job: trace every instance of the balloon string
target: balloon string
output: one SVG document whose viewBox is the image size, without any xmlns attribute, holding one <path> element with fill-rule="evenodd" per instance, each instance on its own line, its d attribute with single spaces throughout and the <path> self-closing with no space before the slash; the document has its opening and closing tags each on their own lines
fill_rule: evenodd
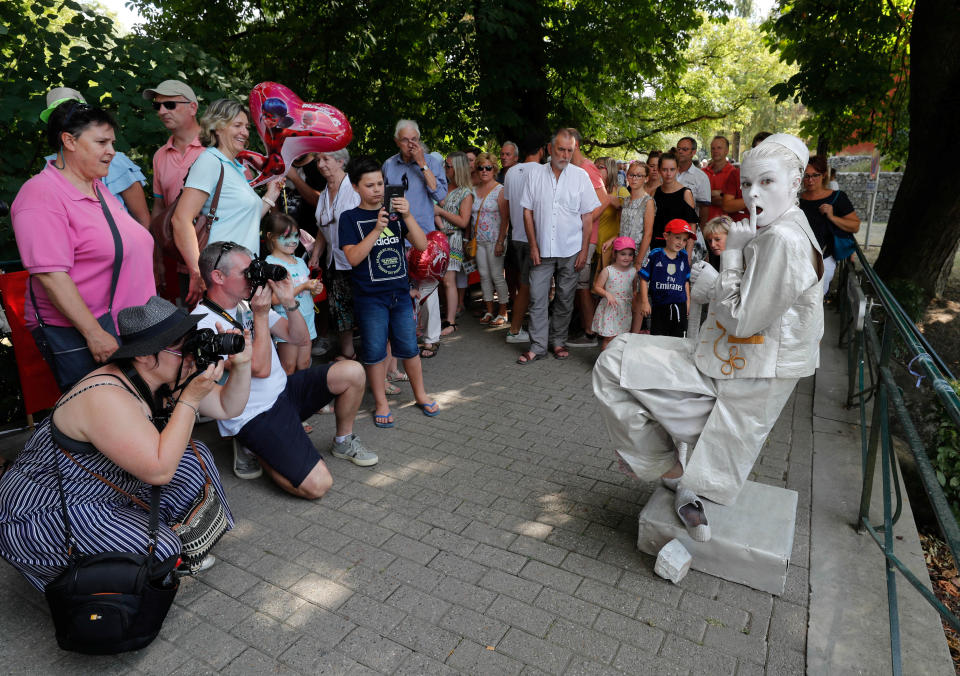
<svg viewBox="0 0 960 676">
<path fill-rule="evenodd" d="M 289 213 L 288 209 L 287 200 L 287 191 L 285 187 L 282 190 L 282 194 L 284 206 L 284 213 Z"/>
</svg>

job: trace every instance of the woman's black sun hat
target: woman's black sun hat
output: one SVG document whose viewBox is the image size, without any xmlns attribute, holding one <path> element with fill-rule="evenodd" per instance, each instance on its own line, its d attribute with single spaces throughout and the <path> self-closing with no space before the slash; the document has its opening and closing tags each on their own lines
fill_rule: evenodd
<svg viewBox="0 0 960 676">
<path fill-rule="evenodd" d="M 175 342 L 196 326 L 202 315 L 191 315 L 161 297 L 153 296 L 143 305 L 123 309 L 117 315 L 121 345 L 110 357 L 110 361 L 154 354 Z"/>
</svg>

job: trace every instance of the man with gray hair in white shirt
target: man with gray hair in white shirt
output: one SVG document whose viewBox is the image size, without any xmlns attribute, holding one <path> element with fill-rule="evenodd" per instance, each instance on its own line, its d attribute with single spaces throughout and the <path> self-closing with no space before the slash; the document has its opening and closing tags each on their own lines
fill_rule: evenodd
<svg viewBox="0 0 960 676">
<path fill-rule="evenodd" d="M 555 133 L 550 145 L 550 163 L 533 169 L 526 178 L 521 197 L 521 202 L 532 267 L 530 271 L 530 349 L 519 356 L 517 363 L 524 365 L 545 357 L 549 348 L 557 359 L 568 358 L 566 341 L 579 271 L 588 263 L 587 255 L 592 223 L 592 212 L 600 204 L 586 171 L 570 163 L 577 145 L 576 136 L 564 127 Z M 553 316 L 548 320 L 550 282 L 554 277 L 556 285 Z"/>
</svg>

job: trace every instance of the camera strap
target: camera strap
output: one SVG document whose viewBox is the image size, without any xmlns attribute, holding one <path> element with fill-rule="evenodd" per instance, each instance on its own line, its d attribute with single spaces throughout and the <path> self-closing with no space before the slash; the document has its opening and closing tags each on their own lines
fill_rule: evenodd
<svg viewBox="0 0 960 676">
<path fill-rule="evenodd" d="M 227 320 L 233 327 L 243 332 L 244 328 L 235 317 L 231 316 L 228 312 L 216 303 L 205 296 L 201 299 L 201 304 L 202 304 L 220 317 Z"/>
</svg>

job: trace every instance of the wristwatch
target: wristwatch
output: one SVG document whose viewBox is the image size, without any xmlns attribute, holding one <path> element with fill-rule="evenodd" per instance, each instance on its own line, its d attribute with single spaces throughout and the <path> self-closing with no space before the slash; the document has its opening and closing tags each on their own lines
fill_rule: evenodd
<svg viewBox="0 0 960 676">
<path fill-rule="evenodd" d="M 419 167 L 421 172 L 425 172 L 427 168 L 426 164 L 420 167 Z"/>
<path fill-rule="evenodd" d="M 284 308 L 287 312 L 291 312 L 299 309 L 299 304 L 295 303 L 290 307 L 288 307 L 284 306 Z"/>
</svg>

